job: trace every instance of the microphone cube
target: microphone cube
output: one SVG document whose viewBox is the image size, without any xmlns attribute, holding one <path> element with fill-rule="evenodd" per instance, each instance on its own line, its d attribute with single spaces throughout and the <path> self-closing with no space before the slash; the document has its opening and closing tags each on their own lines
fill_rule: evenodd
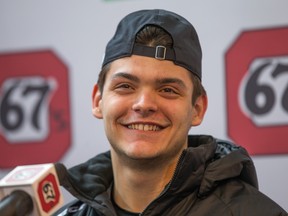
<svg viewBox="0 0 288 216">
<path fill-rule="evenodd" d="M 47 216 L 53 214 L 57 210 L 63 205 L 63 197 L 60 190 L 58 177 L 53 163 L 47 164 L 32 165 L 22 166 L 18 166 L 15 168 L 3 178 L 0 181 L 0 198 L 8 195 L 12 192 L 16 190 L 22 190 L 28 193 L 32 197 L 33 201 L 33 209 L 32 216 Z"/>
</svg>

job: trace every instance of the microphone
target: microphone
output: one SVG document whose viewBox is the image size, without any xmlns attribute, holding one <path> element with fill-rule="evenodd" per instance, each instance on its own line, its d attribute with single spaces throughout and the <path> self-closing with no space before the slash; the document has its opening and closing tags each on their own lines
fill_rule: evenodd
<svg viewBox="0 0 288 216">
<path fill-rule="evenodd" d="M 58 178 L 54 164 L 48 164 L 31 165 L 23 166 L 18 166 L 15 168 L 3 178 L 0 181 L 0 215 L 19 215 L 28 215 L 22 210 L 24 209 L 31 212 L 30 216 L 48 216 L 52 214 L 58 210 L 63 204 L 63 197 L 60 191 L 59 182 Z M 16 212 L 20 212 L 20 214 L 16 214 Z"/>
<path fill-rule="evenodd" d="M 33 208 L 33 202 L 32 198 L 27 192 L 20 190 L 15 190 L 9 195 L 3 198 L 3 199 L 0 203 L 0 212 L 1 216 L 22 216 L 27 215 L 32 212 Z"/>
</svg>

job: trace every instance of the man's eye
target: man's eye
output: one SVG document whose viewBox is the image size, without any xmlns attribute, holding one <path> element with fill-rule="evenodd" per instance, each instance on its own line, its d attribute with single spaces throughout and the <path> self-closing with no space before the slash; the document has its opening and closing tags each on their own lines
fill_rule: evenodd
<svg viewBox="0 0 288 216">
<path fill-rule="evenodd" d="M 121 83 L 123 84 L 116 85 L 114 89 L 116 91 L 120 93 L 120 92 L 125 93 L 132 92 L 134 88 L 133 87 L 133 86 L 127 83 Z"/>
<path fill-rule="evenodd" d="M 168 93 L 172 93 L 177 94 L 177 93 L 174 89 L 170 88 L 164 88 L 163 87 L 162 92 Z"/>
<path fill-rule="evenodd" d="M 117 88 L 121 88 L 128 89 L 132 87 L 128 84 L 121 84 L 117 86 Z"/>
</svg>

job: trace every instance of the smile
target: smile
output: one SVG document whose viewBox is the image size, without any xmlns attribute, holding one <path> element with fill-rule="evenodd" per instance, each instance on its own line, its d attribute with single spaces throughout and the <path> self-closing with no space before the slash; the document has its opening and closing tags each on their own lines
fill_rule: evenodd
<svg viewBox="0 0 288 216">
<path fill-rule="evenodd" d="M 152 131 L 159 131 L 161 128 L 160 127 L 156 125 L 144 124 L 131 124 L 127 126 L 129 127 L 127 128 L 135 130 Z"/>
</svg>

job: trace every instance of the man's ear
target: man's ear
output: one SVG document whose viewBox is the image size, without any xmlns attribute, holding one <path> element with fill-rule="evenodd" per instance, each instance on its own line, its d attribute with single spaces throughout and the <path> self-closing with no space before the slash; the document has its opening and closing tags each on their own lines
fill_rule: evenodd
<svg viewBox="0 0 288 216">
<path fill-rule="evenodd" d="M 92 96 L 92 113 L 96 118 L 101 119 L 103 118 L 102 111 L 102 96 L 100 90 L 99 91 L 99 86 L 96 84 L 95 84 L 93 89 Z"/>
<path fill-rule="evenodd" d="M 207 95 L 202 95 L 197 98 L 195 103 L 193 107 L 192 119 L 191 126 L 197 126 L 201 124 L 207 109 L 208 105 L 208 100 Z"/>
</svg>

